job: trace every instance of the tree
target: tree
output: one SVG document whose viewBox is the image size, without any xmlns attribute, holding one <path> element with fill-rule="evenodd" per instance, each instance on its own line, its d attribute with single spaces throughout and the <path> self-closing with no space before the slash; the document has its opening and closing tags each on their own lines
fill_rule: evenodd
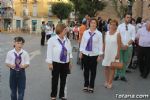
<svg viewBox="0 0 150 100">
<path fill-rule="evenodd" d="M 127 14 L 127 12 L 132 14 L 132 7 L 135 0 L 128 0 L 127 3 L 125 3 L 124 5 L 123 0 L 112 0 L 112 4 L 115 6 L 113 6 L 119 18 L 122 19 L 125 14 L 126 12 Z"/>
<path fill-rule="evenodd" d="M 123 0 L 112 0 L 112 4 L 115 6 L 113 6 L 116 12 L 118 17 L 121 19 L 122 19 L 124 15 L 127 11 L 127 5 L 124 5 L 122 1 Z"/>
<path fill-rule="evenodd" d="M 52 13 L 56 15 L 60 20 L 62 22 L 63 19 L 67 19 L 69 16 L 72 10 L 72 5 L 68 3 L 54 3 L 52 6 Z"/>
<path fill-rule="evenodd" d="M 87 14 L 91 16 L 95 16 L 95 13 L 98 11 L 102 10 L 106 7 L 106 3 L 102 1 L 98 0 L 71 0 L 71 1 L 74 5 L 75 12 L 77 12 L 79 19 L 82 18 Z"/>
<path fill-rule="evenodd" d="M 79 1 L 81 0 L 70 0 L 73 4 L 74 6 L 75 18 L 76 21 L 77 13 L 79 11 L 79 7 L 80 3 Z"/>
</svg>

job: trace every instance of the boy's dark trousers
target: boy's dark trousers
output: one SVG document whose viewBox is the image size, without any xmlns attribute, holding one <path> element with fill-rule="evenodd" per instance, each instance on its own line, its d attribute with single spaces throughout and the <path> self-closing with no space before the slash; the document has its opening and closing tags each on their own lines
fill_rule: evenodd
<svg viewBox="0 0 150 100">
<path fill-rule="evenodd" d="M 45 43 L 45 32 L 41 32 L 41 45 L 43 46 Z"/>
<path fill-rule="evenodd" d="M 11 100 L 23 100 L 24 96 L 25 87 L 26 83 L 26 80 L 25 69 L 21 69 L 20 71 L 15 71 L 17 70 L 10 69 L 10 82 L 11 96 Z"/>
<path fill-rule="evenodd" d="M 57 96 L 58 82 L 60 77 L 60 87 L 59 94 L 59 98 L 61 98 L 65 96 L 64 91 L 64 90 L 66 83 L 67 73 L 68 75 L 70 71 L 69 70 L 69 63 L 62 64 L 62 63 L 53 62 L 52 78 L 52 88 L 51 97 L 56 97 Z"/>
<path fill-rule="evenodd" d="M 88 56 L 83 54 L 82 62 L 84 66 L 83 65 L 84 73 L 84 87 L 94 88 L 95 79 L 96 77 L 97 63 L 97 57 L 99 56 Z"/>
</svg>

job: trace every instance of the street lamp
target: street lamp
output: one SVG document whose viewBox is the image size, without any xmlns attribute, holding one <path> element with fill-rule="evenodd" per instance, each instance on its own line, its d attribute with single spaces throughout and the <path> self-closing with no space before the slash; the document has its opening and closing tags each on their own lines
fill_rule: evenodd
<svg viewBox="0 0 150 100">
<path fill-rule="evenodd" d="M 127 1 L 128 7 L 128 13 L 132 15 L 132 10 L 133 0 L 129 0 Z"/>
</svg>

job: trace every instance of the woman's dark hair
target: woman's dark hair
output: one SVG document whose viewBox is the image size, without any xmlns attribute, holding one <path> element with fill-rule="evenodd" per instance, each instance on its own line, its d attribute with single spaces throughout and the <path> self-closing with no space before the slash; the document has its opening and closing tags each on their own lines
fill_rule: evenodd
<svg viewBox="0 0 150 100">
<path fill-rule="evenodd" d="M 23 37 L 15 37 L 14 40 L 14 42 L 20 42 L 25 43 L 25 39 L 24 41 Z"/>
<path fill-rule="evenodd" d="M 142 17 L 138 17 L 136 21 L 136 25 L 137 24 L 142 22 Z"/>
<path fill-rule="evenodd" d="M 107 22 L 108 25 L 112 19 L 110 17 Z"/>
</svg>

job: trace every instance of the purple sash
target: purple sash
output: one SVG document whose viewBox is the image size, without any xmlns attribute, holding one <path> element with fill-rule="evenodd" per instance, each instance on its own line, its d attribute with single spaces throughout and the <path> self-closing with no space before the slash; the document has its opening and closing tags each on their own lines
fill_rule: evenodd
<svg viewBox="0 0 150 100">
<path fill-rule="evenodd" d="M 93 40 L 93 36 L 96 34 L 94 32 L 93 34 L 90 32 L 89 31 L 90 37 L 88 40 L 86 48 L 87 51 L 92 51 L 92 46 L 93 42 L 92 44 Z"/>
<path fill-rule="evenodd" d="M 62 42 L 59 38 L 58 40 L 60 44 L 61 44 L 62 48 L 60 56 L 60 61 L 65 62 L 66 62 L 67 58 L 67 50 L 65 46 L 65 40 L 62 44 Z"/>
<path fill-rule="evenodd" d="M 15 70 L 19 71 L 20 69 L 20 65 L 22 60 L 21 56 L 22 54 L 21 52 L 18 56 L 14 51 L 15 59 L 15 66 L 16 64 Z"/>
</svg>

